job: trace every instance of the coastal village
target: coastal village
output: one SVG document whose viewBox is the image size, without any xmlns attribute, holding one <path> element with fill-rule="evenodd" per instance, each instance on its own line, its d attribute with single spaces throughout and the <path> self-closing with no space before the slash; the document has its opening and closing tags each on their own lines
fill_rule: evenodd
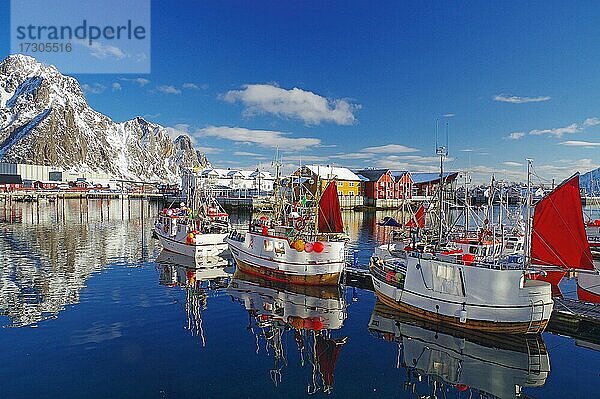
<svg viewBox="0 0 600 399">
<path fill-rule="evenodd" d="M 213 196 L 223 204 L 249 208 L 264 206 L 264 200 L 273 194 L 275 177 L 267 167 L 259 166 L 253 170 L 209 167 L 203 168 L 181 168 L 181 183 L 118 179 L 101 172 L 79 172 L 65 171 L 60 168 L 48 166 L 0 162 L 0 196 L 11 196 L 19 201 L 59 194 L 68 196 L 79 195 L 115 196 L 142 193 L 167 199 L 179 198 L 185 201 L 189 194 L 187 188 L 199 185 L 209 187 Z M 313 164 L 300 167 L 288 176 L 283 176 L 282 184 L 292 186 L 303 185 L 313 194 L 324 189 L 327 182 L 335 179 L 341 209 L 395 209 L 406 203 L 417 203 L 430 200 L 439 187 L 440 173 L 368 168 L 353 170 L 341 166 L 319 165 Z M 489 200 L 489 184 L 472 184 L 468 172 L 451 172 L 443 173 L 446 197 L 458 204 L 464 202 L 466 189 L 471 204 L 486 204 Z M 493 183 L 502 189 L 504 201 L 510 204 L 523 203 L 527 188 L 525 182 L 517 182 L 498 180 Z M 555 181 L 532 187 L 534 199 L 539 199 L 554 188 Z M 600 196 L 600 185 L 596 184 L 589 187 L 582 187 L 582 198 Z M 493 202 L 500 202 L 499 194 L 495 192 Z M 316 186 L 321 182 L 321 188 Z"/>
</svg>

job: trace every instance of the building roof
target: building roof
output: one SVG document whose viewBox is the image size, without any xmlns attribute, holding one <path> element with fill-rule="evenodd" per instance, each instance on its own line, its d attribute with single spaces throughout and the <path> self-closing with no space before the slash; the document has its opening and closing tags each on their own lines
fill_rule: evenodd
<svg viewBox="0 0 600 399">
<path fill-rule="evenodd" d="M 407 174 L 410 174 L 410 172 L 406 171 L 391 171 L 391 174 L 395 181 L 398 182 L 401 178 Z M 412 173 L 411 175 L 411 180 L 412 178 Z"/>
<path fill-rule="evenodd" d="M 341 167 L 334 167 L 326 165 L 306 165 L 306 167 L 313 173 L 323 179 L 333 179 L 351 181 L 359 181 L 361 180 L 357 175 L 347 168 Z"/>
<path fill-rule="evenodd" d="M 439 173 L 411 173 L 411 177 L 414 183 L 416 184 L 439 183 Z M 445 172 L 443 175 L 446 182 L 452 182 L 458 176 L 458 172 Z"/>
<path fill-rule="evenodd" d="M 0 184 L 22 184 L 22 180 L 20 175 L 12 174 L 0 174 Z"/>
<path fill-rule="evenodd" d="M 389 172 L 389 169 L 361 169 L 354 172 L 358 175 L 361 175 L 367 179 L 367 181 L 376 182 L 385 174 Z"/>
</svg>

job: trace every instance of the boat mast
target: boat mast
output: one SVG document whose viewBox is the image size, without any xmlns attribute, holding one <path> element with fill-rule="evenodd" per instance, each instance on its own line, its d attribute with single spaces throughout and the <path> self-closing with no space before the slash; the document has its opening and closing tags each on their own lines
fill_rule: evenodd
<svg viewBox="0 0 600 399">
<path fill-rule="evenodd" d="M 275 198 L 273 210 L 273 218 L 274 220 L 281 217 L 282 213 L 280 209 L 281 204 L 280 197 L 280 172 L 281 160 L 279 156 L 278 147 L 277 147 L 274 161 L 272 162 L 272 166 L 276 166 L 275 167 L 276 174 L 274 183 L 275 191 Z"/>
<path fill-rule="evenodd" d="M 443 164 L 443 160 L 446 155 L 447 157 L 447 147 L 443 146 L 438 146 L 436 150 L 436 154 L 440 156 L 440 164 L 439 187 L 439 226 L 438 247 L 442 241 L 443 237 L 443 223 L 444 213 L 443 209 L 444 193 L 444 183 Z"/>
<path fill-rule="evenodd" d="M 469 226 L 469 213 L 470 205 L 468 187 L 469 179 L 469 175 L 468 177 L 469 172 L 467 171 L 465 174 L 465 200 L 464 198 L 465 204 L 465 220 L 464 224 L 465 234 L 469 233 L 468 232 Z"/>
<path fill-rule="evenodd" d="M 526 203 L 526 221 L 525 244 L 524 252 L 525 256 L 525 267 L 529 266 L 531 263 L 530 251 L 531 249 L 531 197 L 531 167 L 534 160 L 527 158 L 527 189 L 526 196 L 527 194 Z"/>
</svg>

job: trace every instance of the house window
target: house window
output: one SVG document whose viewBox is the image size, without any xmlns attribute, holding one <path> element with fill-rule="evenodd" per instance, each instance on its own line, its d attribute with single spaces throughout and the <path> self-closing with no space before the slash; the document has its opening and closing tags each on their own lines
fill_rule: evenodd
<svg viewBox="0 0 600 399">
<path fill-rule="evenodd" d="M 354 192 L 352 191 L 350 191 L 349 194 L 349 196 L 354 196 Z"/>
<path fill-rule="evenodd" d="M 354 187 L 354 182 L 349 182 L 349 187 Z"/>
<path fill-rule="evenodd" d="M 338 183 L 337 181 L 337 185 L 340 187 L 343 186 L 343 182 L 339 181 Z"/>
</svg>

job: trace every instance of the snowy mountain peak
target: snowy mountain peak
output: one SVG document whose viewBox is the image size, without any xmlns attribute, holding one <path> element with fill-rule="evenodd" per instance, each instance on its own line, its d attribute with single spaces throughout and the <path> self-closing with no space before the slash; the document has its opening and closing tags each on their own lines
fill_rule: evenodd
<svg viewBox="0 0 600 399">
<path fill-rule="evenodd" d="M 181 167 L 205 166 L 207 159 L 195 150 L 189 137 L 185 136 L 172 140 L 164 127 L 139 117 L 117 124 L 106 116 L 90 108 L 78 81 L 72 77 L 63 75 L 53 66 L 47 66 L 28 56 L 17 54 L 8 57 L 0 63 L 0 161 L 59 166 L 67 169 L 100 171 L 121 179 L 177 181 Z"/>
</svg>

